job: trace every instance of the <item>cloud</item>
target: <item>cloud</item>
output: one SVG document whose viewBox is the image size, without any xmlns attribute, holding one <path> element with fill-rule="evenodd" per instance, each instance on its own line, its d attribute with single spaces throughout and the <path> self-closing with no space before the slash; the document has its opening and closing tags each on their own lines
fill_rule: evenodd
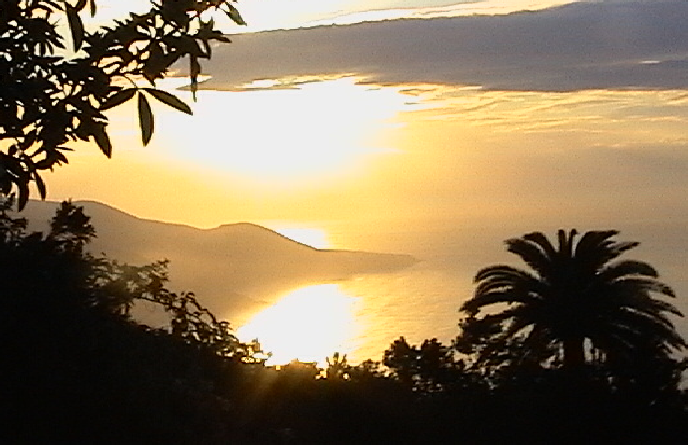
<svg viewBox="0 0 688 445">
<path fill-rule="evenodd" d="M 403 3 L 396 0 L 392 0 L 359 5 L 353 5 L 350 11 L 333 15 L 307 24 L 309 26 L 334 24 L 339 25 L 365 22 L 414 18 L 423 19 L 443 17 L 450 17 L 506 14 L 518 11 L 534 11 L 565 4 L 574 3 L 570 0 L 542 0 L 538 2 L 530 0 L 468 0 L 460 2 L 456 1 L 418 1 L 423 5 Z"/>
<path fill-rule="evenodd" d="M 355 74 L 377 83 L 431 83 L 455 85 L 476 85 L 495 90 L 572 91 L 586 89 L 671 89 L 688 87 L 688 28 L 684 25 L 688 12 L 688 2 L 660 3 L 580 3 L 534 12 L 523 12 L 500 16 L 485 16 L 414 20 L 403 20 L 237 35 L 232 45 L 218 48 L 203 70 L 213 78 L 202 87 L 212 89 L 241 89 L 243 85 L 257 79 L 273 79 L 302 76 Z"/>
</svg>

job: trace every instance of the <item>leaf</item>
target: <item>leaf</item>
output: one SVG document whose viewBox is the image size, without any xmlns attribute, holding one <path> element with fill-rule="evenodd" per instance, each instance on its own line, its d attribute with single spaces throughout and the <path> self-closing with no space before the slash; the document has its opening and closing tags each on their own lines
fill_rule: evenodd
<svg viewBox="0 0 688 445">
<path fill-rule="evenodd" d="M 45 200 L 47 193 L 46 187 L 44 182 L 40 175 L 36 172 L 34 170 L 33 174 L 34 180 L 38 189 L 40 196 L 42 200 Z"/>
<path fill-rule="evenodd" d="M 200 64 L 196 55 L 191 55 L 190 58 L 190 76 L 197 79 L 198 76 L 201 72 L 201 68 Z"/>
<path fill-rule="evenodd" d="M 232 41 L 230 38 L 223 34 L 218 32 L 219 33 L 214 33 L 212 38 L 215 40 L 225 43 L 232 43 Z"/>
<path fill-rule="evenodd" d="M 225 11 L 228 17 L 234 22 L 239 25 L 246 25 L 246 23 L 241 16 L 238 10 L 232 5 L 228 3 L 223 4 L 228 9 Z"/>
<path fill-rule="evenodd" d="M 142 73 L 147 80 L 152 84 L 154 84 L 155 80 L 163 77 L 168 65 L 164 52 L 160 43 L 158 42 L 151 42 L 148 48 L 148 57 L 145 61 L 142 69 Z"/>
<path fill-rule="evenodd" d="M 62 10 L 62 8 L 60 4 L 50 0 L 44 0 L 43 3 L 45 3 L 50 6 L 53 10 Z M 43 5 L 38 4 L 35 9 L 42 9 L 46 11 L 47 12 L 52 12 L 52 10 L 47 7 Z"/>
<path fill-rule="evenodd" d="M 94 17 L 96 13 L 97 8 L 96 5 L 95 0 L 89 0 L 90 13 L 91 17 Z"/>
<path fill-rule="evenodd" d="M 75 52 L 79 50 L 83 42 L 84 33 L 84 29 L 83 24 L 78 14 L 77 9 L 69 5 L 66 5 L 66 12 L 71 33 L 73 44 L 73 48 Z"/>
<path fill-rule="evenodd" d="M 59 163 L 63 163 L 67 164 L 68 163 L 68 159 L 60 152 L 58 151 L 56 152 L 55 152 L 53 156 Z M 59 147 L 60 149 L 65 150 L 71 150 L 66 147 Z"/>
<path fill-rule="evenodd" d="M 147 145 L 151 140 L 154 129 L 154 119 L 150 105 L 144 94 L 139 91 L 138 98 L 138 102 L 139 122 L 142 135 L 142 139 L 143 145 Z"/>
<path fill-rule="evenodd" d="M 112 147 L 111 142 L 107 133 L 105 129 L 105 124 L 95 126 L 93 133 L 93 136 L 95 141 L 99 147 L 106 157 L 111 158 L 112 154 Z"/>
<path fill-rule="evenodd" d="M 100 110 L 103 111 L 112 108 L 125 102 L 131 99 L 134 95 L 137 90 L 136 88 L 131 88 L 127 89 L 121 90 L 112 95 L 101 105 Z"/>
<path fill-rule="evenodd" d="M 203 39 L 202 38 L 201 43 L 203 49 L 204 57 L 207 57 L 209 60 L 212 56 L 212 48 L 208 41 L 208 39 Z"/>
<path fill-rule="evenodd" d="M 17 186 L 19 194 L 18 199 L 18 211 L 22 211 L 25 207 L 29 199 L 30 192 L 28 182 L 26 178 L 23 177 L 15 179 L 15 183 Z"/>
<path fill-rule="evenodd" d="M 198 57 L 192 54 L 190 56 L 190 73 L 191 83 L 190 87 L 192 94 L 194 102 L 197 100 L 198 80 L 198 76 L 201 71 L 200 63 L 198 61 Z"/>
<path fill-rule="evenodd" d="M 6 195 L 10 193 L 12 188 L 12 181 L 10 177 L 7 173 L 5 169 L 0 167 L 0 193 L 2 193 Z"/>
<path fill-rule="evenodd" d="M 87 0 L 78 0 L 77 4 L 73 7 L 78 11 L 80 11 L 84 9 L 84 8 L 87 4 Z"/>
<path fill-rule="evenodd" d="M 157 90 L 152 88 L 144 88 L 145 91 L 149 93 L 158 100 L 163 103 L 187 114 L 192 115 L 193 113 L 191 109 L 188 105 L 172 94 L 161 90 Z"/>
</svg>

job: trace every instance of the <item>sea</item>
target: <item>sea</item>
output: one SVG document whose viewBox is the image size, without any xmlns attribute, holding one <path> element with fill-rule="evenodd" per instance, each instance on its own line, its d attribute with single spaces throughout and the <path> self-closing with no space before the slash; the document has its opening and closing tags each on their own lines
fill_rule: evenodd
<svg viewBox="0 0 688 445">
<path fill-rule="evenodd" d="M 661 280 L 673 287 L 678 295 L 673 302 L 683 313 L 688 313 L 688 282 L 685 278 L 685 268 L 688 263 L 688 233 L 684 221 L 621 221 L 614 225 L 609 222 L 590 223 L 586 226 L 560 226 L 553 223 L 537 225 L 530 221 L 485 221 L 453 219 L 392 224 L 370 221 L 354 224 L 345 221 L 320 223 L 331 247 L 355 250 L 410 254 L 417 259 L 416 265 L 391 273 L 361 275 L 337 282 L 321 283 L 293 291 L 239 330 L 244 339 L 258 337 L 266 350 L 272 350 L 275 357 L 274 364 L 283 363 L 295 358 L 325 364 L 325 357 L 335 352 L 346 353 L 350 364 L 369 359 L 381 361 L 385 351 L 394 340 L 402 336 L 411 344 L 420 345 L 423 340 L 435 338 L 448 345 L 459 333 L 458 324 L 463 315 L 459 310 L 463 302 L 473 296 L 473 277 L 481 268 L 497 264 L 524 266 L 515 255 L 506 252 L 504 241 L 534 231 L 543 231 L 553 242 L 558 228 L 579 230 L 619 229 L 618 241 L 638 241 L 642 244 L 621 257 L 646 261 L 659 270 Z M 680 333 L 688 338 L 688 324 L 684 318 L 674 317 L 675 324 Z"/>
</svg>

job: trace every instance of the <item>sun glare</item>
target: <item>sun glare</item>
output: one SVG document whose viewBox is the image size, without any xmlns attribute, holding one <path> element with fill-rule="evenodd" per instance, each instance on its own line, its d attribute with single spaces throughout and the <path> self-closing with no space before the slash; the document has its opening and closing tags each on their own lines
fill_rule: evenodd
<svg viewBox="0 0 688 445">
<path fill-rule="evenodd" d="M 280 227 L 278 228 L 272 229 L 290 239 L 309 246 L 319 249 L 324 249 L 330 247 L 330 244 L 326 233 L 324 230 L 316 228 L 292 227 Z"/>
<path fill-rule="evenodd" d="M 149 153 L 166 157 L 172 157 L 185 164 L 194 164 L 206 170 L 273 186 L 277 184 L 288 185 L 310 184 L 357 172 L 369 157 L 395 151 L 380 142 L 380 133 L 399 125 L 391 121 L 402 109 L 407 98 L 395 88 L 381 88 L 359 85 L 356 78 L 341 78 L 306 83 L 292 88 L 256 89 L 237 92 L 219 91 L 200 91 L 198 103 L 194 107 L 194 116 L 188 116 L 161 108 L 159 121 L 165 125 L 164 130 L 155 134 Z M 264 81 L 264 85 L 272 85 L 271 81 Z"/>
<path fill-rule="evenodd" d="M 249 323 L 237 329 L 237 337 L 246 342 L 257 338 L 266 352 L 272 352 L 272 356 L 268 361 L 268 365 L 279 365 L 289 363 L 293 358 L 305 362 L 317 362 L 320 366 L 324 366 L 325 358 L 336 352 L 343 354 L 351 353 L 355 348 L 353 341 L 359 330 L 354 312 L 357 299 L 345 294 L 334 283 L 301 288 L 287 295 L 277 303 L 254 316 Z"/>
</svg>

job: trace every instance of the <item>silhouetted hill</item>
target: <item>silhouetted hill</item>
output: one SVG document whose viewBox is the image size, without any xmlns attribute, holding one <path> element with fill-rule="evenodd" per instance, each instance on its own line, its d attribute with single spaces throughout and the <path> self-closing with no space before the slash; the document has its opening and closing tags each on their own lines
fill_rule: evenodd
<svg viewBox="0 0 688 445">
<path fill-rule="evenodd" d="M 76 205 L 83 206 L 99 236 L 89 248 L 95 254 L 103 253 L 114 259 L 132 264 L 141 265 L 162 259 L 170 259 L 171 290 L 193 290 L 201 302 L 218 315 L 235 323 L 240 323 L 253 312 L 273 302 L 279 294 L 307 285 L 345 280 L 360 274 L 390 272 L 411 266 L 415 261 L 412 256 L 336 250 L 319 250 L 292 240 L 267 228 L 248 223 L 227 224 L 211 229 L 200 229 L 188 226 L 138 218 L 107 205 L 90 201 L 75 201 Z M 45 230 L 58 202 L 31 201 L 22 215 L 29 220 L 29 230 Z"/>
</svg>

